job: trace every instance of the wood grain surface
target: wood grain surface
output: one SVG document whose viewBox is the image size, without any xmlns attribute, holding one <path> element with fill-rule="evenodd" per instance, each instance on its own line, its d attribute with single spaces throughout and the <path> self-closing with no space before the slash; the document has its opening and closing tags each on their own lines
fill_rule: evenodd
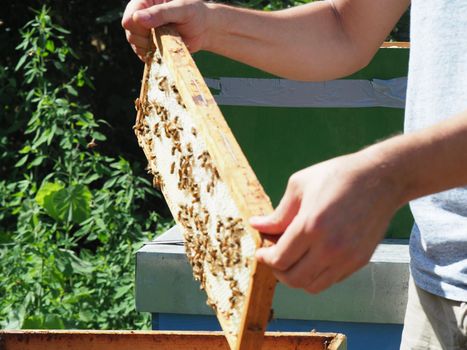
<svg viewBox="0 0 467 350">
<path fill-rule="evenodd" d="M 0 331 L 0 350 L 228 350 L 229 346 L 222 332 L 162 332 L 156 331 L 148 332 L 126 331 L 57 331 L 35 330 L 23 330 L 19 331 Z M 271 333 L 265 334 L 262 350 L 346 350 L 346 340 L 343 335 L 331 333 Z"/>
</svg>

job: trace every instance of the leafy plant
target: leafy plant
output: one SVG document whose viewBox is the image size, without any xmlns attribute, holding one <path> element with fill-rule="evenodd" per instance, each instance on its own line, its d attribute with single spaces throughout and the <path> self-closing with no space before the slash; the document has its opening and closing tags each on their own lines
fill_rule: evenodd
<svg viewBox="0 0 467 350">
<path fill-rule="evenodd" d="M 134 275 L 134 254 L 141 244 L 168 226 L 170 222 L 161 218 L 155 211 L 144 212 L 144 201 L 157 200 L 159 193 L 154 191 L 146 178 L 136 175 L 127 159 L 102 154 L 98 148 L 107 140 L 101 128 L 107 124 L 95 118 L 81 98 L 81 92 L 93 88 L 92 80 L 87 76 L 86 68 L 80 67 L 76 55 L 67 40 L 68 31 L 53 22 L 49 10 L 44 6 L 21 30 L 22 42 L 17 46 L 20 56 L 13 71 L 9 66 L 0 67 L 1 122 L 4 127 L 0 134 L 0 281 L 0 326 L 8 328 L 87 328 L 108 329 L 149 328 L 149 317 L 135 312 L 133 291 Z"/>
</svg>

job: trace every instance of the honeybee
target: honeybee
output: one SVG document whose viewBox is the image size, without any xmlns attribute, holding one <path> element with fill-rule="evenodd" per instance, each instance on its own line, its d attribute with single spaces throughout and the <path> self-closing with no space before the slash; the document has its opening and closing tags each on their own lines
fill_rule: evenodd
<svg viewBox="0 0 467 350">
<path fill-rule="evenodd" d="M 172 149 L 171 150 L 171 155 L 173 156 L 175 155 L 175 151 L 181 152 L 182 150 L 181 151 L 181 146 L 180 142 L 175 142 L 173 145 Z"/>
<path fill-rule="evenodd" d="M 152 133 L 158 137 L 160 136 L 160 132 L 159 127 L 160 123 L 158 122 L 156 122 L 153 126 L 152 132 L 154 132 Z"/>
<path fill-rule="evenodd" d="M 167 91 L 168 87 L 167 77 L 163 76 L 159 78 L 157 82 L 159 90 L 163 91 Z"/>
<path fill-rule="evenodd" d="M 140 111 L 141 109 L 141 102 L 139 98 L 136 98 L 134 101 L 135 109 L 136 111 Z"/>
<path fill-rule="evenodd" d="M 181 104 L 184 109 L 185 107 L 185 106 L 182 101 L 181 95 L 177 92 L 175 95 L 176 101 L 180 106 Z"/>
<path fill-rule="evenodd" d="M 193 144 L 189 143 L 187 145 L 187 150 L 191 155 L 193 152 L 193 150 L 192 145 Z"/>
<path fill-rule="evenodd" d="M 153 178 L 153 186 L 159 189 L 162 189 L 163 185 L 163 181 L 161 177 L 158 173 L 156 173 Z"/>
</svg>

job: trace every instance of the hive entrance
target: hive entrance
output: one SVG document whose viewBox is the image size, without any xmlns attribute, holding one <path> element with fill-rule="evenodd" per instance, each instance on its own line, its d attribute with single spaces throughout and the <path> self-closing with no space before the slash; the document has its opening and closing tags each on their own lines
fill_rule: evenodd
<svg viewBox="0 0 467 350">
<path fill-rule="evenodd" d="M 135 128 L 135 132 L 148 160 L 148 171 L 154 175 L 154 184 L 160 188 L 175 219 L 183 231 L 185 239 L 185 249 L 195 277 L 206 291 L 208 304 L 213 308 L 232 349 L 259 349 L 270 311 L 275 280 L 271 272 L 254 260 L 254 253 L 261 244 L 260 234 L 247 224 L 249 216 L 269 213 L 272 207 L 224 119 L 188 51 L 179 36 L 168 27 L 155 30 L 152 37 L 153 50 L 146 64 L 140 98 L 135 102 L 138 113 Z"/>
</svg>

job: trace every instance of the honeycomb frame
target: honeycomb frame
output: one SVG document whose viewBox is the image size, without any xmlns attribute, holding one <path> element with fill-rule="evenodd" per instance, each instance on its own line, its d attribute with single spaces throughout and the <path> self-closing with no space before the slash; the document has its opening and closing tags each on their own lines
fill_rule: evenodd
<svg viewBox="0 0 467 350">
<path fill-rule="evenodd" d="M 276 281 L 270 269 L 256 261 L 253 254 L 260 246 L 268 244 L 248 223 L 248 217 L 267 214 L 273 211 L 271 203 L 241 150 L 190 54 L 179 35 L 168 26 L 152 30 L 150 42 L 151 48 L 146 60 L 140 96 L 135 102 L 137 116 L 134 128 L 135 133 L 148 161 L 148 172 L 152 174 L 154 185 L 160 188 L 177 223 L 184 233 L 186 254 L 193 269 L 193 274 L 207 294 L 207 302 L 214 310 L 232 350 L 247 350 L 260 349 L 265 329 L 271 313 L 271 306 Z"/>
</svg>

